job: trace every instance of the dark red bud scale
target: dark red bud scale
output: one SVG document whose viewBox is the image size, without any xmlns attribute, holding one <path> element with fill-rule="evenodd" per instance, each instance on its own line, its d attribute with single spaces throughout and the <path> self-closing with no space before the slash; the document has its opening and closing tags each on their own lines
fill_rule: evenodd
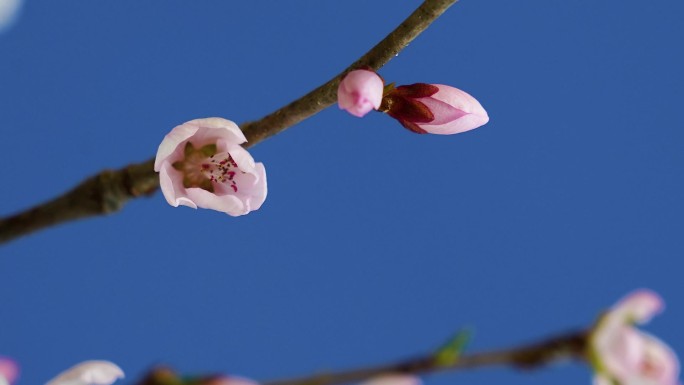
<svg viewBox="0 0 684 385">
<path fill-rule="evenodd" d="M 397 119 L 410 121 L 417 123 L 428 123 L 434 120 L 434 115 L 430 109 L 423 103 L 414 99 L 399 97 L 394 100 L 388 113 L 391 116 Z"/>
<path fill-rule="evenodd" d="M 402 96 L 409 98 L 418 98 L 429 97 L 433 95 L 439 91 L 438 87 L 431 84 L 421 83 L 416 83 L 411 85 L 403 85 L 395 88 L 394 92 Z"/>
<path fill-rule="evenodd" d="M 381 106 L 381 110 L 397 120 L 406 128 L 414 133 L 423 134 L 428 133 L 417 124 L 419 123 L 431 123 L 435 118 L 434 114 L 429 107 L 418 99 L 430 97 L 439 91 L 438 87 L 430 84 L 422 83 L 416 83 L 409 85 L 404 85 L 394 88 L 392 84 L 386 86 L 385 92 Z"/>
<path fill-rule="evenodd" d="M 399 121 L 404 127 L 413 132 L 419 134 L 425 134 L 428 132 L 421 128 L 416 124 L 403 120 L 399 120 Z"/>
</svg>

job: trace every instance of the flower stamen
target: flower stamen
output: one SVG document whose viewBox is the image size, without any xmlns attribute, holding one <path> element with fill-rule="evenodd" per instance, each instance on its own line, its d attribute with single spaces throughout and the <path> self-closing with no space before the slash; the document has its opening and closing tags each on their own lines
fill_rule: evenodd
<svg viewBox="0 0 684 385">
<path fill-rule="evenodd" d="M 229 153 L 216 153 L 217 149 L 215 144 L 206 145 L 196 149 L 193 144 L 188 141 L 185 146 L 184 151 L 184 159 L 173 163 L 173 168 L 179 171 L 183 174 L 183 185 L 185 188 L 198 187 L 210 192 L 214 192 L 214 183 L 220 183 L 229 185 L 233 192 L 238 192 L 238 187 L 235 180 L 236 170 L 239 170 L 237 164 Z"/>
</svg>

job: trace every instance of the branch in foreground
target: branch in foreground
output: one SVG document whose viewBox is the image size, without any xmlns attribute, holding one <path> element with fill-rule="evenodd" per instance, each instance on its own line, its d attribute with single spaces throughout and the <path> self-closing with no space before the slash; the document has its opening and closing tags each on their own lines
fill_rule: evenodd
<svg viewBox="0 0 684 385">
<path fill-rule="evenodd" d="M 451 365 L 440 365 L 433 355 L 405 361 L 400 363 L 341 372 L 331 373 L 293 379 L 269 381 L 262 385 L 330 385 L 362 381 L 383 374 L 391 373 L 412 374 L 423 374 L 440 371 L 472 369 L 485 366 L 504 365 L 520 368 L 529 369 L 537 368 L 558 361 L 572 359 L 584 359 L 587 332 L 578 332 L 552 338 L 536 343 L 506 350 L 497 350 L 462 356 Z"/>
<path fill-rule="evenodd" d="M 106 170 L 87 179 L 70 191 L 52 200 L 15 215 L 0 219 L 0 244 L 46 227 L 81 218 L 112 213 L 121 209 L 128 200 L 155 192 L 159 186 L 158 174 L 153 170 L 154 158 L 141 163 L 133 164 L 119 170 Z M 376 70 L 380 68 L 395 56 L 453 4 L 458 0 L 425 0 L 423 4 L 417 9 L 393 31 L 358 60 L 327 82 L 300 98 L 257 121 L 248 122 L 241 125 L 248 142 L 244 147 L 249 147 L 294 125 L 332 105 L 336 99 L 337 87 L 341 79 L 347 72 L 360 67 L 369 67 Z"/>
<path fill-rule="evenodd" d="M 588 331 L 580 331 L 566 334 L 547 339 L 539 342 L 514 348 L 463 355 L 451 364 L 445 365 L 439 362 L 433 354 L 428 355 L 396 363 L 336 372 L 325 373 L 289 379 L 262 382 L 262 385 L 333 385 L 363 381 L 378 376 L 388 374 L 426 374 L 439 371 L 462 370 L 491 366 L 509 366 L 521 369 L 536 369 L 555 362 L 570 360 L 586 360 L 586 355 L 588 336 Z M 136 384 L 141 385 L 158 385 L 182 383 L 209 384 L 214 376 L 201 377 L 185 382 L 175 382 L 169 379 L 178 379 L 177 375 L 169 368 L 158 368 L 150 372 L 147 376 Z"/>
</svg>

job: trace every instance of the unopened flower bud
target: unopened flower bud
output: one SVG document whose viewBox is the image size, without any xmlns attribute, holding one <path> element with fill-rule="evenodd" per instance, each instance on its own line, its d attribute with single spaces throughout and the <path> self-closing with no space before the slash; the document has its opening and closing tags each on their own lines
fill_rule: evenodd
<svg viewBox="0 0 684 385">
<path fill-rule="evenodd" d="M 466 92 L 450 86 L 438 84 L 417 83 L 388 89 L 383 99 L 381 109 L 397 120 L 406 128 L 416 133 L 447 134 L 454 134 L 464 132 L 481 126 L 490 121 L 487 113 L 478 101 Z"/>
<path fill-rule="evenodd" d="M 348 73 L 341 81 L 338 88 L 338 104 L 341 109 L 346 110 L 351 114 L 358 117 L 362 117 L 368 113 L 371 109 L 377 110 L 380 106 L 382 99 L 384 82 L 375 72 L 368 70 L 355 70 Z"/>
</svg>

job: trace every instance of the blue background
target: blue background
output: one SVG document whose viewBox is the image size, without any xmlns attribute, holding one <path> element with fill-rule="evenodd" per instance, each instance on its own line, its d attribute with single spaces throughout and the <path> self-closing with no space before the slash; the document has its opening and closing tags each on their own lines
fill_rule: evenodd
<svg viewBox="0 0 684 385">
<path fill-rule="evenodd" d="M 477 97 L 488 111 L 492 121 L 480 129 L 454 136 L 414 135 L 380 112 L 358 120 L 334 106 L 251 149 L 254 158 L 266 165 L 270 192 L 261 210 L 237 219 L 212 211 L 170 207 L 160 193 L 130 203 L 118 214 L 61 225 L 0 247 L 0 354 L 15 357 L 24 368 L 20 384 L 40 384 L 67 367 L 85 359 L 110 359 L 124 368 L 130 384 L 155 363 L 168 363 L 184 373 L 225 372 L 263 380 L 392 361 L 429 351 L 465 325 L 475 330 L 470 351 L 510 346 L 591 323 L 597 314 L 634 288 L 649 287 L 661 293 L 670 307 L 647 328 L 683 353 L 682 257 L 684 250 L 683 116 L 684 58 L 682 47 L 684 4 L 680 1 L 460 1 L 379 72 L 387 81 L 453 84 Z M 325 82 L 372 47 L 418 6 L 418 2 L 314 1 L 68 1 L 28 0 L 15 26 L 0 35 L 0 163 L 0 215 L 7 215 L 53 197 L 98 171 L 149 159 L 170 128 L 197 117 L 221 116 L 239 123 L 259 118 Z M 501 368 L 427 376 L 428 384 L 589 384 L 591 373 L 583 364 L 570 364 L 528 373 Z"/>
</svg>

